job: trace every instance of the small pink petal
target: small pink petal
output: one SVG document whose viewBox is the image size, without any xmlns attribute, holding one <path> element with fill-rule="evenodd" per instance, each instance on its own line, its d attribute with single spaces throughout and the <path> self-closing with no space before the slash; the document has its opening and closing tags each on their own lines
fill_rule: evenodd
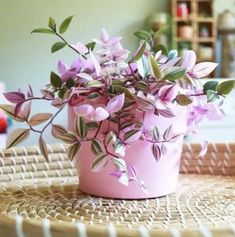
<svg viewBox="0 0 235 237">
<path fill-rule="evenodd" d="M 93 107 L 93 106 L 86 104 L 80 106 L 76 106 L 73 108 L 75 113 L 76 113 L 77 116 L 86 117 L 84 118 L 89 118 L 93 116 L 95 112 L 94 108 Z"/>
<path fill-rule="evenodd" d="M 90 51 L 90 56 L 96 72 L 97 77 L 98 76 L 99 76 L 101 72 L 101 67 L 98 61 L 95 57 L 93 53 Z"/>
<path fill-rule="evenodd" d="M 102 42 L 105 43 L 109 40 L 109 36 L 105 29 L 104 28 L 101 30 L 101 34 L 100 37 Z"/>
<path fill-rule="evenodd" d="M 109 101 L 106 107 L 107 111 L 111 114 L 115 113 L 121 110 L 124 104 L 125 98 L 125 97 L 124 93 L 121 94 L 114 97 L 110 100 Z"/>
<path fill-rule="evenodd" d="M 204 157 L 207 152 L 208 146 L 208 141 L 203 141 L 201 144 L 201 150 L 197 156 L 194 158 L 197 158 Z"/>
<path fill-rule="evenodd" d="M 206 76 L 210 74 L 218 65 L 218 63 L 208 62 L 201 62 L 203 63 L 199 63 L 194 66 L 192 70 L 192 74 L 197 78 L 201 78 Z"/>
<path fill-rule="evenodd" d="M 64 74 L 68 69 L 68 67 L 65 63 L 60 60 L 59 60 L 57 65 L 57 69 L 60 75 Z"/>
<path fill-rule="evenodd" d="M 74 45 L 72 45 L 79 53 L 83 55 L 87 53 L 88 53 L 88 49 L 87 48 L 83 43 L 79 42 L 78 42 Z"/>
<path fill-rule="evenodd" d="M 93 120 L 97 121 L 101 121 L 109 117 L 109 113 L 105 109 L 101 107 L 97 107 L 95 111 L 95 115 L 93 119 Z"/>
<path fill-rule="evenodd" d="M 194 51 L 192 50 L 190 50 L 186 52 L 184 57 L 183 60 L 181 67 L 186 69 L 186 72 L 190 71 L 194 66 L 196 62 L 196 55 Z"/>
</svg>

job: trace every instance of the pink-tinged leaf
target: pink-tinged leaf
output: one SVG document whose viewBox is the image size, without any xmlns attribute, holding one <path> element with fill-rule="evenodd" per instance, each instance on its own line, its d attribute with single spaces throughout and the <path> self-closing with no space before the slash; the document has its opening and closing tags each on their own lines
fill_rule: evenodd
<svg viewBox="0 0 235 237">
<path fill-rule="evenodd" d="M 5 104 L 1 104 L 0 106 L 0 110 L 1 109 L 14 120 L 18 122 L 25 122 L 25 119 L 19 117 L 19 114 L 16 118 L 15 113 L 15 106 L 13 105 Z"/>
<path fill-rule="evenodd" d="M 29 86 L 28 90 L 27 95 L 29 97 L 33 97 L 33 91 L 31 86 L 29 84 L 28 88 Z"/>
<path fill-rule="evenodd" d="M 82 82 L 92 81 L 93 79 L 89 74 L 85 73 L 80 73 L 76 75 L 79 76 L 77 77 L 84 79 Z"/>
<path fill-rule="evenodd" d="M 218 65 L 218 63 L 208 62 L 201 62 L 203 63 L 199 63 L 194 66 L 192 70 L 192 75 L 196 77 L 197 78 L 202 78 L 210 74 Z"/>
<path fill-rule="evenodd" d="M 29 119 L 28 124 L 28 125 L 32 126 L 36 126 L 47 121 L 48 120 L 52 118 L 53 114 L 51 113 L 38 113 L 34 115 Z"/>
<path fill-rule="evenodd" d="M 101 30 L 100 38 L 103 43 L 105 43 L 109 40 L 109 36 L 107 32 L 103 27 Z"/>
<path fill-rule="evenodd" d="M 173 134 L 173 128 L 171 124 L 165 131 L 163 135 L 164 140 L 167 141 L 168 141 L 172 138 Z"/>
<path fill-rule="evenodd" d="M 62 75 L 68 70 L 68 66 L 63 62 L 60 60 L 59 60 L 57 65 L 57 69 L 60 75 Z"/>
<path fill-rule="evenodd" d="M 136 141 L 140 138 L 142 134 L 142 130 L 133 130 L 126 132 L 124 136 L 124 139 L 125 143 L 131 143 Z"/>
<path fill-rule="evenodd" d="M 24 105 L 23 110 L 21 106 L 21 110 L 18 114 L 19 117 L 25 119 L 23 120 L 28 120 L 29 116 L 30 116 L 31 108 L 31 101 L 28 101 L 24 103 Z"/>
<path fill-rule="evenodd" d="M 97 121 L 101 121 L 109 117 L 109 114 L 106 109 L 105 109 L 101 107 L 97 107 L 95 111 L 95 116 L 91 119 Z"/>
<path fill-rule="evenodd" d="M 21 108 L 23 104 L 23 102 L 19 103 L 17 103 L 15 107 L 15 111 L 14 112 L 16 117 L 17 117 L 21 110 Z"/>
<path fill-rule="evenodd" d="M 183 135 L 181 134 L 173 134 L 169 141 L 172 143 L 174 143 Z"/>
<path fill-rule="evenodd" d="M 57 125 L 53 124 L 52 127 L 51 131 L 52 135 L 56 138 L 60 138 L 60 136 L 66 134 L 67 132 L 67 131 L 63 126 L 59 125 Z"/>
<path fill-rule="evenodd" d="M 162 50 L 158 50 L 160 51 L 156 51 L 158 52 L 156 53 L 154 58 L 156 59 L 154 60 L 158 60 L 162 54 Z"/>
<path fill-rule="evenodd" d="M 178 57 L 174 58 L 170 60 L 165 64 L 164 63 L 164 68 L 167 68 L 175 66 L 181 59 L 181 57 Z"/>
<path fill-rule="evenodd" d="M 15 130 L 14 130 L 10 135 L 7 140 L 6 149 L 8 149 L 18 144 L 27 139 L 30 133 L 30 129 L 25 129 L 19 128 Z"/>
<path fill-rule="evenodd" d="M 171 101 L 175 99 L 178 93 L 178 89 L 177 89 L 176 85 L 164 85 L 166 86 L 162 86 L 158 92 L 158 94 L 161 99 L 161 100 L 170 102 Z"/>
<path fill-rule="evenodd" d="M 78 105 L 80 103 L 85 99 L 83 97 L 78 95 L 79 94 L 72 94 L 68 102 L 69 105 L 72 106 Z"/>
<path fill-rule="evenodd" d="M 94 172 L 98 172 L 104 168 L 107 164 L 108 163 L 107 154 L 103 153 L 102 153 L 98 155 L 92 163 L 91 171 Z"/>
<path fill-rule="evenodd" d="M 45 141 L 42 136 L 40 136 L 39 141 L 39 146 L 41 153 L 45 158 L 47 161 L 48 159 L 48 149 Z"/>
<path fill-rule="evenodd" d="M 117 44 L 121 41 L 122 37 L 113 37 L 109 39 L 108 42 L 107 46 L 112 46 Z"/>
<path fill-rule="evenodd" d="M 20 103 L 24 102 L 25 98 L 25 95 L 21 92 L 15 91 L 17 92 L 13 92 L 3 93 L 3 94 L 5 97 L 9 102 L 17 104 Z"/>
<path fill-rule="evenodd" d="M 169 118 L 175 117 L 175 115 L 172 110 L 171 110 L 168 108 L 164 109 L 157 109 L 158 114 L 164 117 Z"/>
<path fill-rule="evenodd" d="M 119 179 L 122 175 L 123 173 L 124 172 L 117 170 L 119 171 L 116 171 L 109 174 Z"/>
<path fill-rule="evenodd" d="M 157 144 L 153 144 L 152 147 L 152 152 L 154 157 L 156 161 L 159 161 L 161 157 L 162 153 L 161 155 L 161 150 L 159 146 Z"/>
<path fill-rule="evenodd" d="M 158 129 L 157 126 L 154 126 L 154 128 L 152 132 L 153 134 L 153 138 L 156 140 L 154 141 L 159 141 L 160 139 L 160 134 Z"/>
<path fill-rule="evenodd" d="M 54 95 L 53 92 L 52 92 L 48 90 L 41 90 L 41 92 L 44 98 L 51 100 L 54 99 Z"/>
<path fill-rule="evenodd" d="M 77 116 L 85 117 L 86 118 L 92 116 L 93 116 L 94 112 L 95 114 L 95 108 L 94 110 L 93 106 L 86 104 L 79 106 L 75 106 L 73 109 Z"/>
<path fill-rule="evenodd" d="M 66 105 L 65 104 L 64 100 L 61 99 L 57 97 L 57 98 L 54 99 L 51 103 L 51 105 L 57 108 L 61 108 Z"/>
<path fill-rule="evenodd" d="M 88 53 L 88 49 L 87 48 L 83 43 L 79 42 L 78 42 L 74 45 L 71 46 L 76 49 L 79 53 L 83 55 L 87 53 Z"/>
<path fill-rule="evenodd" d="M 125 99 L 125 94 L 123 93 L 114 97 L 110 100 L 109 101 L 107 104 L 106 109 L 110 114 L 112 114 L 120 111 L 123 107 Z"/>
<path fill-rule="evenodd" d="M 96 75 L 99 76 L 100 76 L 101 71 L 101 67 L 99 63 L 92 52 L 90 50 L 90 56 L 95 69 Z"/>
<path fill-rule="evenodd" d="M 196 62 L 196 55 L 194 51 L 192 50 L 190 50 L 186 52 L 184 57 L 182 63 L 181 67 L 187 70 L 185 71 L 188 72 L 194 67 L 194 66 Z"/>
<path fill-rule="evenodd" d="M 123 173 L 119 179 L 119 183 L 124 184 L 122 185 L 128 186 L 129 180 L 128 176 L 126 172 L 123 172 Z"/>
<path fill-rule="evenodd" d="M 205 156 L 207 152 L 208 146 L 208 141 L 203 141 L 201 144 L 201 150 L 197 156 L 194 158 L 200 158 Z"/>
</svg>

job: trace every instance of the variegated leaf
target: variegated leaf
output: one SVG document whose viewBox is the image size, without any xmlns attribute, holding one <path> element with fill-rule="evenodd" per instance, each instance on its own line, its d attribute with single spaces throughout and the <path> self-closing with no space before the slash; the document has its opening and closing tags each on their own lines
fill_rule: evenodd
<svg viewBox="0 0 235 237">
<path fill-rule="evenodd" d="M 86 85 L 86 87 L 91 88 L 89 87 L 96 88 L 100 88 L 104 86 L 103 83 L 97 80 L 91 80 L 93 81 L 89 81 Z"/>
<path fill-rule="evenodd" d="M 54 125 L 52 125 L 52 129 L 51 131 L 52 135 L 56 138 L 60 138 L 59 136 L 63 135 L 67 133 L 67 131 L 63 126 L 59 125 L 52 124 Z"/>
<path fill-rule="evenodd" d="M 18 144 L 28 138 L 28 137 L 30 133 L 30 129 L 29 129 L 17 128 L 19 129 L 15 129 L 10 135 L 7 140 L 6 149 L 10 149 L 9 148 L 14 146 Z"/>
<path fill-rule="evenodd" d="M 140 130 L 134 129 L 132 130 L 131 130 L 125 133 L 124 136 L 124 141 L 127 143 L 133 142 L 139 139 L 142 134 L 142 131 Z"/>
<path fill-rule="evenodd" d="M 157 144 L 153 144 L 152 146 L 152 150 L 153 156 L 154 156 L 156 161 L 159 161 L 161 157 L 162 153 L 161 155 L 161 150 L 159 146 Z"/>
<path fill-rule="evenodd" d="M 4 112 L 14 120 L 18 122 L 25 122 L 25 119 L 20 117 L 19 114 L 16 118 L 15 113 L 15 106 L 13 105 L 5 104 L 1 104 L 0 107 Z"/>
<path fill-rule="evenodd" d="M 97 155 L 101 153 L 105 153 L 103 152 L 105 151 L 103 146 L 101 142 L 97 139 L 93 139 L 91 145 L 91 149 L 94 154 Z"/>
<path fill-rule="evenodd" d="M 77 142 L 77 138 L 74 134 L 68 133 L 64 133 L 66 134 L 61 134 L 57 136 L 57 138 L 68 144 L 72 144 Z"/>
<path fill-rule="evenodd" d="M 153 138 L 157 141 L 161 140 L 160 139 L 160 134 L 158 129 L 157 126 L 154 126 L 153 133 Z"/>
<path fill-rule="evenodd" d="M 73 160 L 78 153 L 81 147 L 81 143 L 79 142 L 75 142 L 77 143 L 74 143 L 70 145 L 69 144 L 68 151 L 68 158 L 71 160 Z"/>
<path fill-rule="evenodd" d="M 45 141 L 42 136 L 40 136 L 39 141 L 39 147 L 42 154 L 45 158 L 47 161 L 48 159 L 48 149 Z"/>
<path fill-rule="evenodd" d="M 96 122 L 88 122 L 86 123 L 87 125 L 88 130 L 92 130 L 98 128 L 98 123 Z"/>
<path fill-rule="evenodd" d="M 110 144 L 112 141 L 112 143 L 116 142 L 117 137 L 115 133 L 112 131 L 111 131 L 107 133 L 105 137 L 105 140 L 104 141 L 106 146 Z"/>
<path fill-rule="evenodd" d="M 45 122 L 51 118 L 52 118 L 53 114 L 51 113 L 39 113 L 34 115 L 33 115 L 28 122 L 29 125 L 32 126 L 36 126 Z"/>
<path fill-rule="evenodd" d="M 151 55 L 153 54 L 150 54 L 149 59 L 150 73 L 151 71 L 152 77 L 153 75 L 156 80 L 162 79 L 161 78 L 161 73 L 160 68 L 157 62 L 153 56 Z"/>
<path fill-rule="evenodd" d="M 172 109 L 171 111 L 168 107 L 167 109 L 157 109 L 159 115 L 164 116 L 162 117 L 170 118 L 175 117 L 175 115 L 172 111 Z"/>
<path fill-rule="evenodd" d="M 148 42 L 144 41 L 139 48 L 132 59 L 131 62 L 137 61 L 141 58 L 145 51 L 147 44 L 147 43 Z"/>
<path fill-rule="evenodd" d="M 97 172 L 104 168 L 107 164 L 108 160 L 107 158 L 107 154 L 106 153 L 102 153 L 98 155 L 92 163 L 92 172 Z"/>
<path fill-rule="evenodd" d="M 168 141 L 172 138 L 173 134 L 173 128 L 171 124 L 165 131 L 163 135 L 164 140 L 167 141 Z"/>
<path fill-rule="evenodd" d="M 76 117 L 75 121 L 74 122 L 74 130 L 75 134 L 81 138 L 83 138 L 87 136 L 88 130 L 85 120 L 81 117 Z"/>
<path fill-rule="evenodd" d="M 161 146 L 161 151 L 162 155 L 165 155 L 167 153 L 167 149 L 164 143 L 162 143 Z"/>
<path fill-rule="evenodd" d="M 125 160 L 120 158 L 113 158 L 115 157 L 111 158 L 111 159 L 113 163 L 118 169 L 120 171 L 127 171 L 127 166 Z"/>
</svg>

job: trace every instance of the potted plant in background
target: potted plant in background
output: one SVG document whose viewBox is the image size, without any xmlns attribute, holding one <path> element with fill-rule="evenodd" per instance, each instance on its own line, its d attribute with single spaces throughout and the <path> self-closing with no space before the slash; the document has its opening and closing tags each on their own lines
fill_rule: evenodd
<svg viewBox="0 0 235 237">
<path fill-rule="evenodd" d="M 67 29 L 73 16 L 67 18 L 58 26 L 53 18 L 49 18 L 49 28 L 39 28 L 32 31 L 32 33 L 43 33 L 57 36 L 61 40 L 53 45 L 51 49 L 53 53 L 66 46 L 73 50 L 77 54 L 74 62 L 69 67 L 61 61 L 58 62 L 58 72 L 51 72 L 50 82 L 41 92 L 42 96 L 35 96 L 30 85 L 27 92 L 18 91 L 5 93 L 5 97 L 13 104 L 0 107 L 17 121 L 25 123 L 26 128 L 18 128 L 8 137 L 7 148 L 17 145 L 28 137 L 31 131 L 39 134 L 39 146 L 43 155 L 48 158 L 46 141 L 43 135 L 46 129 L 50 127 L 53 136 L 68 144 L 68 159 L 76 159 L 79 177 L 80 188 L 87 193 L 105 197 L 134 199 L 156 197 L 168 194 L 176 189 L 183 138 L 189 129 L 193 128 L 205 117 L 212 119 L 217 119 L 221 117 L 220 110 L 214 101 L 219 101 L 232 91 L 234 84 L 233 80 L 222 82 L 210 81 L 203 85 L 197 79 L 207 76 L 218 64 L 210 62 L 196 64 L 196 54 L 192 51 L 188 51 L 184 58 L 178 57 L 176 50 L 169 51 L 163 46 L 155 45 L 156 39 L 162 31 L 155 32 L 140 31 L 135 33 L 141 40 L 139 48 L 128 58 L 130 52 L 121 46 L 121 37 L 110 37 L 106 31 L 102 29 L 100 38 L 86 44 L 79 42 L 70 45 L 63 35 Z M 54 113 L 39 113 L 31 115 L 31 103 L 35 100 L 46 101 L 58 110 Z M 55 123 L 55 119 L 63 109 L 68 109 L 68 129 Z M 41 130 L 36 127 L 42 123 L 46 124 Z M 205 146 L 200 155 L 206 152 Z"/>
</svg>

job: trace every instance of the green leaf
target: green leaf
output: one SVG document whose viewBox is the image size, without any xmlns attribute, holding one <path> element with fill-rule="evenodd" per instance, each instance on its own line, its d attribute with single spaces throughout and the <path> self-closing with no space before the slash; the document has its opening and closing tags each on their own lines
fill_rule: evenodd
<svg viewBox="0 0 235 237">
<path fill-rule="evenodd" d="M 77 139 L 77 138 L 74 134 L 67 132 L 68 133 L 61 134 L 57 136 L 57 138 L 68 144 L 72 144 L 78 142 Z"/>
<path fill-rule="evenodd" d="M 7 140 L 6 149 L 8 149 L 14 146 L 27 139 L 30 133 L 30 129 L 26 129 L 18 128 L 19 129 L 15 129 L 9 136 Z"/>
<path fill-rule="evenodd" d="M 92 172 L 97 172 L 104 168 L 107 164 L 108 162 L 107 155 L 106 153 L 102 153 L 98 155 L 92 163 Z"/>
<path fill-rule="evenodd" d="M 49 28 L 50 28 L 54 31 L 56 31 L 56 24 L 55 20 L 51 17 L 49 17 L 49 21 L 48 24 Z"/>
<path fill-rule="evenodd" d="M 166 32 L 169 28 L 169 26 L 165 26 L 163 27 L 162 27 L 157 31 L 154 33 L 154 40 L 155 40 L 160 37 L 162 33 Z"/>
<path fill-rule="evenodd" d="M 52 30 L 47 28 L 36 28 L 38 29 L 34 29 L 31 33 L 41 33 L 50 34 L 54 34 L 56 33 Z"/>
<path fill-rule="evenodd" d="M 141 58 L 145 51 L 147 44 L 147 43 L 145 40 L 141 45 L 132 59 L 131 62 L 137 61 Z"/>
<path fill-rule="evenodd" d="M 68 79 L 66 82 L 66 87 L 69 89 L 73 87 L 74 87 L 74 80 L 72 79 Z"/>
<path fill-rule="evenodd" d="M 45 141 L 42 136 L 40 136 L 39 141 L 39 147 L 42 154 L 46 159 L 47 161 L 48 159 L 48 149 Z"/>
<path fill-rule="evenodd" d="M 152 37 L 150 32 L 144 30 L 138 31 L 133 34 L 140 39 L 145 40 L 151 40 Z"/>
<path fill-rule="evenodd" d="M 176 97 L 176 99 L 177 103 L 183 106 L 186 106 L 192 103 L 192 100 L 190 98 L 183 94 L 178 94 Z"/>
<path fill-rule="evenodd" d="M 96 122 L 88 122 L 86 123 L 88 130 L 92 130 L 98 128 L 98 123 Z"/>
<path fill-rule="evenodd" d="M 95 92 L 92 93 L 87 96 L 87 99 L 95 99 L 99 97 L 101 95 L 99 93 Z"/>
<path fill-rule="evenodd" d="M 180 79 L 185 75 L 186 69 L 178 67 L 173 67 L 169 69 L 167 69 L 164 71 L 165 77 L 164 75 L 163 80 L 175 81 L 176 80 Z"/>
<path fill-rule="evenodd" d="M 95 42 L 91 42 L 89 43 L 88 43 L 85 45 L 88 49 L 88 51 L 93 51 L 95 47 L 96 43 Z"/>
<path fill-rule="evenodd" d="M 65 33 L 69 26 L 73 17 L 74 16 L 70 16 L 66 18 L 61 24 L 59 29 L 59 33 L 61 34 Z"/>
<path fill-rule="evenodd" d="M 154 53 L 155 53 L 161 50 L 163 55 L 168 55 L 168 49 L 163 45 L 156 45 L 158 46 L 154 46 L 152 49 Z"/>
<path fill-rule="evenodd" d="M 68 88 L 64 87 L 63 88 L 59 90 L 58 95 L 59 98 L 64 99 L 65 95 L 67 91 L 67 89 Z"/>
<path fill-rule="evenodd" d="M 81 117 L 76 117 L 75 121 L 74 122 L 74 130 L 75 134 L 81 138 L 83 138 L 87 136 L 88 130 L 85 120 Z"/>
<path fill-rule="evenodd" d="M 30 126 L 36 126 L 43 123 L 47 121 L 51 118 L 52 118 L 53 114 L 51 113 L 38 113 L 34 115 L 29 119 L 28 124 Z"/>
<path fill-rule="evenodd" d="M 149 62 L 150 70 L 152 74 L 156 80 L 161 78 L 161 72 L 159 66 L 157 62 L 151 53 L 149 57 Z"/>
<path fill-rule="evenodd" d="M 50 81 L 52 86 L 56 88 L 61 88 L 62 84 L 62 80 L 61 79 L 57 74 L 52 71 L 50 77 Z"/>
<path fill-rule="evenodd" d="M 206 91 L 207 95 L 207 101 L 209 102 L 216 101 L 214 100 L 219 99 L 219 97 L 218 93 L 212 90 L 208 90 Z"/>
<path fill-rule="evenodd" d="M 91 145 L 91 150 L 93 153 L 93 154 L 97 155 L 101 153 L 104 153 L 105 151 L 101 142 L 97 139 L 93 139 Z"/>
<path fill-rule="evenodd" d="M 51 53 L 53 53 L 65 47 L 67 44 L 63 42 L 57 42 L 53 44 L 51 48 Z"/>
<path fill-rule="evenodd" d="M 146 91 L 148 88 L 148 84 L 146 82 L 142 81 L 137 81 L 135 85 L 136 86 L 138 90 Z"/>
<path fill-rule="evenodd" d="M 235 84 L 235 80 L 227 80 L 229 81 L 225 81 L 219 84 L 216 89 L 218 93 L 218 94 L 222 95 L 226 95 L 230 93 L 234 88 Z"/>
<path fill-rule="evenodd" d="M 79 142 L 77 142 L 68 146 L 68 157 L 71 161 L 75 158 L 79 151 L 81 147 L 81 143 Z"/>
<path fill-rule="evenodd" d="M 203 90 L 205 94 L 208 90 L 216 91 L 217 85 L 219 84 L 218 81 L 210 81 L 206 82 L 203 86 Z"/>
</svg>

